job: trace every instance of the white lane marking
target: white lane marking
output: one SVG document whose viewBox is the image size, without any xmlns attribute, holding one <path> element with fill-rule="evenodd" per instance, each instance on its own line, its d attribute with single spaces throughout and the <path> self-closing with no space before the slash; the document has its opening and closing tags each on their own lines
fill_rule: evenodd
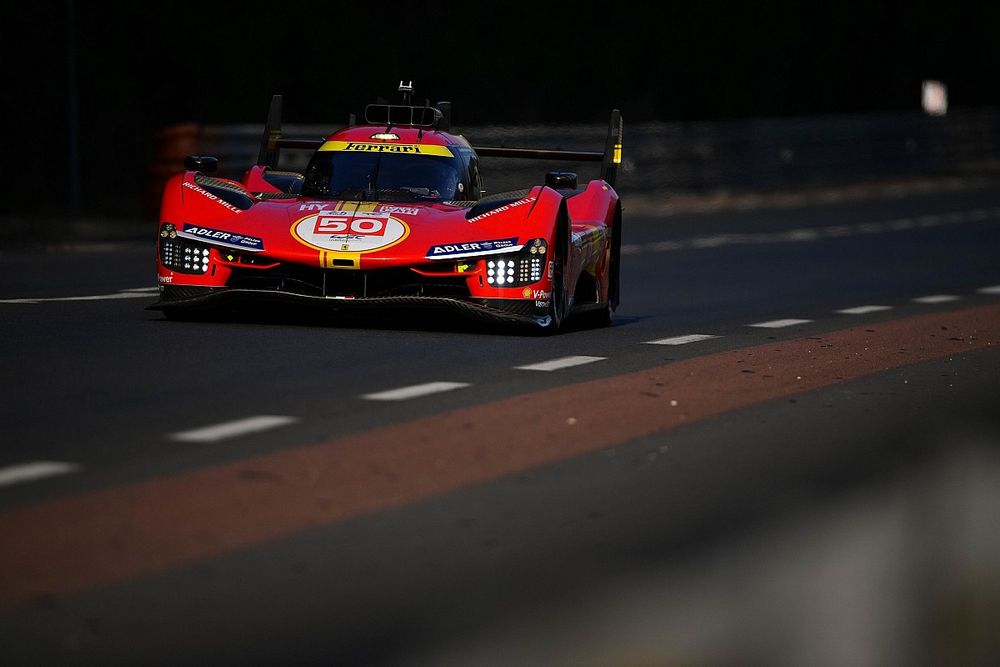
<svg viewBox="0 0 1000 667">
<path fill-rule="evenodd" d="M 33 481 L 48 477 L 76 472 L 82 469 L 80 465 L 67 462 L 45 461 L 36 461 L 0 468 L 0 487 Z"/>
<path fill-rule="evenodd" d="M 984 287 L 977 290 L 980 294 L 1000 295 L 1000 285 L 996 285 L 994 286 Z"/>
<path fill-rule="evenodd" d="M 34 304 L 46 302 L 94 301 L 105 300 L 139 298 L 151 298 L 152 295 L 146 292 L 139 292 L 131 291 L 111 294 L 67 297 L 43 298 L 26 298 L 8 299 L 0 300 L 0 303 L 19 304 Z"/>
<path fill-rule="evenodd" d="M 759 328 L 780 328 L 799 325 L 811 322 L 813 320 L 805 319 L 796 319 L 791 318 L 787 319 L 782 319 L 757 323 L 747 325 L 747 326 Z"/>
<path fill-rule="evenodd" d="M 661 345 L 668 345 L 672 346 L 681 345 L 717 338 L 720 336 L 705 334 L 690 334 L 649 341 L 645 341 L 644 344 Z"/>
<path fill-rule="evenodd" d="M 514 367 L 516 369 L 548 372 L 570 367 L 582 365 L 606 359 L 605 357 L 583 356 L 568 356 L 537 363 Z"/>
<path fill-rule="evenodd" d="M 822 232 L 828 236 L 835 237 L 840 237 L 849 236 L 853 234 L 851 227 L 846 225 L 835 225 L 833 226 L 829 226 L 822 228 Z"/>
<path fill-rule="evenodd" d="M 783 240 L 792 241 L 814 241 L 820 239 L 820 231 L 813 229 L 795 229 L 786 231 L 782 234 Z"/>
<path fill-rule="evenodd" d="M 950 302 L 959 300 L 960 296 L 950 295 L 945 295 L 941 294 L 939 295 L 930 295 L 913 299 L 914 302 L 926 304 L 934 304 Z"/>
<path fill-rule="evenodd" d="M 837 313 L 851 315 L 860 315 L 875 312 L 879 312 L 892 309 L 890 306 L 878 305 L 867 305 L 839 310 L 836 311 Z"/>
<path fill-rule="evenodd" d="M 899 232 L 943 225 L 977 222 L 1000 217 L 1000 208 L 993 208 L 924 215 L 914 218 L 903 218 L 846 225 L 835 225 L 813 228 L 798 228 L 775 232 L 733 233 L 702 237 L 622 245 L 621 254 L 635 254 L 693 249 L 709 249 L 737 245 L 745 245 L 814 242 L 826 238 L 839 238 L 863 235 Z"/>
<path fill-rule="evenodd" d="M 404 387 L 362 395 L 364 399 L 380 401 L 390 401 L 405 400 L 453 390 L 471 386 L 470 383 L 438 381 Z"/>
<path fill-rule="evenodd" d="M 239 436 L 271 429 L 299 421 L 296 417 L 273 415 L 258 415 L 252 417 L 206 426 L 186 431 L 170 434 L 169 438 L 176 441 L 185 442 L 214 442 Z"/>
</svg>

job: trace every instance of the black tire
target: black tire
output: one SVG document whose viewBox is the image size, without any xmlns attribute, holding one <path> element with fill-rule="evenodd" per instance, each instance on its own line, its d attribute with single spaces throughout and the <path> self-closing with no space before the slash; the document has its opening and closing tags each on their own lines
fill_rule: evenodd
<svg viewBox="0 0 1000 667">
<path fill-rule="evenodd" d="M 592 310 L 573 316 L 578 317 L 582 325 L 593 328 L 598 328 L 611 326 L 613 322 L 613 310 L 609 300 L 599 309 Z"/>
<path fill-rule="evenodd" d="M 608 270 L 608 284 L 607 299 L 601 308 L 588 311 L 580 315 L 580 320 L 584 325 L 592 327 L 607 327 L 613 324 L 614 312 L 619 302 L 620 294 L 620 267 L 621 245 L 621 209 L 619 203 L 612 226 L 612 231 L 610 264 Z"/>
<path fill-rule="evenodd" d="M 566 314 L 565 271 L 565 260 L 561 252 L 553 253 L 554 270 L 549 308 L 549 322 L 544 328 L 545 333 L 550 334 L 557 332 L 561 326 Z"/>
<path fill-rule="evenodd" d="M 559 330 L 566 316 L 566 305 L 567 301 L 565 281 L 566 265 L 569 247 L 569 220 L 565 210 L 566 206 L 564 201 L 561 206 L 558 218 L 558 232 L 552 250 L 551 260 L 554 264 L 549 310 L 550 321 L 544 328 L 545 332 L 551 334 Z"/>
</svg>

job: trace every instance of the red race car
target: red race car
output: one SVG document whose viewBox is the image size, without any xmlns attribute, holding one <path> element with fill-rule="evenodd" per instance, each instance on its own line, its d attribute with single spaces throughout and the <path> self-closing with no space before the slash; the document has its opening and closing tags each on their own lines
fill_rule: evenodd
<svg viewBox="0 0 1000 667">
<path fill-rule="evenodd" d="M 210 176 L 219 163 L 214 157 L 190 156 L 185 163 L 187 170 L 171 178 L 165 188 L 158 231 L 157 266 L 160 300 L 151 307 L 171 318 L 199 316 L 239 303 L 291 302 L 336 308 L 447 308 L 469 316 L 555 331 L 571 313 L 596 324 L 608 324 L 618 303 L 622 208 L 613 186 L 622 151 L 621 113 L 613 110 L 604 153 L 471 146 L 463 136 L 450 133 L 450 104 L 410 106 L 409 87 L 404 86 L 404 105 L 369 104 L 363 124 L 353 124 L 322 139 L 283 138 L 280 130 L 281 96 L 273 97 L 258 161 L 238 182 Z M 578 188 L 576 173 L 547 172 L 544 185 L 483 197 L 480 156 L 602 162 L 601 178 Z M 304 174 L 276 170 L 280 148 L 314 150 Z"/>
</svg>

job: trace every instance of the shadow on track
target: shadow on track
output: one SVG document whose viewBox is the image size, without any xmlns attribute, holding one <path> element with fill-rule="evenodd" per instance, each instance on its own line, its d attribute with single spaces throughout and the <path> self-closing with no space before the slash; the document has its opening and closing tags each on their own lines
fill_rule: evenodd
<svg viewBox="0 0 1000 667">
<path fill-rule="evenodd" d="M 552 334 L 533 325 L 489 322 L 464 317 L 447 309 L 418 311 L 410 309 L 367 311 L 346 311 L 274 304 L 265 307 L 234 307 L 201 311 L 190 311 L 150 318 L 154 321 L 186 323 L 246 324 L 268 326 L 291 326 L 426 332 L 500 336 L 546 336 Z M 593 326 L 583 317 L 569 316 L 556 335 L 561 335 L 591 330 Z M 633 316 L 616 318 L 611 327 L 626 326 L 642 319 Z"/>
</svg>

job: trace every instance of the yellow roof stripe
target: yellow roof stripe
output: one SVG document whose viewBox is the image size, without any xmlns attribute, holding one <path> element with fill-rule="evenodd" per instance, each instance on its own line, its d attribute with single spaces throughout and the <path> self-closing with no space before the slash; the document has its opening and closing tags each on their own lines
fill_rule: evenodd
<svg viewBox="0 0 1000 667">
<path fill-rule="evenodd" d="M 439 145 L 407 144 L 372 142 L 326 141 L 318 150 L 323 151 L 335 151 L 380 153 L 422 155 L 430 155 L 448 157 L 454 156 L 446 146 Z"/>
</svg>

